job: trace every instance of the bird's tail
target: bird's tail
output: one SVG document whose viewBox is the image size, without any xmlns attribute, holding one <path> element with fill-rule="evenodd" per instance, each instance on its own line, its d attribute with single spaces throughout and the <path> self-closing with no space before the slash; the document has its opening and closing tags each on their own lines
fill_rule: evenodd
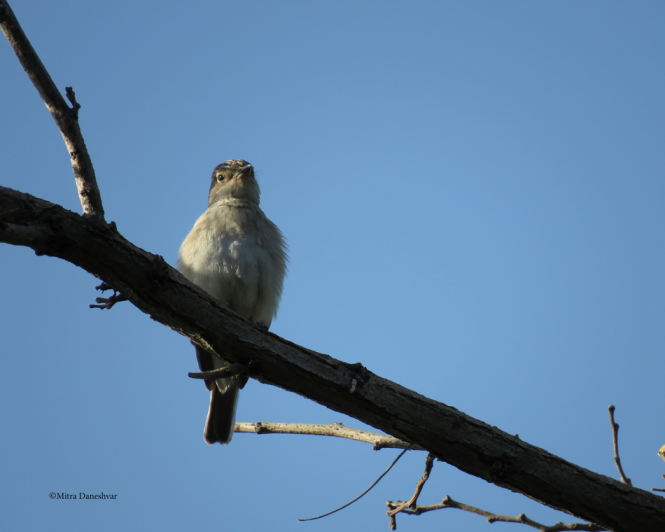
<svg viewBox="0 0 665 532">
<path fill-rule="evenodd" d="M 211 386 L 210 404 L 205 426 L 204 431 L 204 439 L 206 443 L 211 444 L 218 442 L 222 444 L 228 444 L 231 440 L 234 432 L 235 418 L 239 388 L 239 381 L 237 376 L 224 379 L 218 379 L 217 382 L 224 381 L 220 386 L 215 385 Z M 220 393 L 220 388 L 225 391 Z"/>
</svg>

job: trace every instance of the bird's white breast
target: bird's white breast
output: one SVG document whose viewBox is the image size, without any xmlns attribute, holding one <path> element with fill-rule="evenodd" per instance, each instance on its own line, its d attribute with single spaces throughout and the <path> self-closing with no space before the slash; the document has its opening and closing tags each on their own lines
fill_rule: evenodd
<svg viewBox="0 0 665 532">
<path fill-rule="evenodd" d="M 243 317 L 269 326 L 277 310 L 286 268 L 286 256 L 283 238 L 278 228 L 268 220 L 258 206 L 252 204 L 240 206 L 223 202 L 212 204 L 198 220 L 180 248 L 178 263 L 178 268 L 185 276 Z"/>
</svg>

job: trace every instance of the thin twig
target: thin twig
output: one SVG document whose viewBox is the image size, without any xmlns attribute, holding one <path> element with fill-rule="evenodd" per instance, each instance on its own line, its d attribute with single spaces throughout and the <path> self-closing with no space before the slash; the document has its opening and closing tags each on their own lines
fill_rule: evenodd
<svg viewBox="0 0 665 532">
<path fill-rule="evenodd" d="M 392 509 L 387 512 L 388 516 L 392 517 L 404 510 L 404 509 L 409 508 L 414 509 L 417 505 L 417 501 L 425 484 L 428 479 L 432 469 L 435 456 L 431 453 L 429 453 L 426 460 L 425 470 L 421 479 L 417 483 L 415 492 L 409 501 L 403 503 L 396 508 Z"/>
<path fill-rule="evenodd" d="M 651 488 L 652 491 L 665 492 L 665 489 L 653 488 Z M 662 449 L 661 447 L 661 450 L 662 452 L 664 448 L 665 450 L 665 445 Z M 664 479 L 665 479 L 665 475 L 662 475 Z"/>
<path fill-rule="evenodd" d="M 315 517 L 309 518 L 299 518 L 298 520 L 299 522 L 308 521 L 319 519 L 328 516 L 341 510 L 349 506 L 361 498 L 373 488 L 386 475 L 409 448 L 406 448 L 401 452 L 391 464 L 375 482 L 356 498 L 342 506 L 330 512 Z"/>
<path fill-rule="evenodd" d="M 524 524 L 537 529 L 542 532 L 553 532 L 573 530 L 593 531 L 598 532 L 606 529 L 591 523 L 566 523 L 558 522 L 550 527 L 532 520 L 522 513 L 518 516 L 510 516 L 494 514 L 478 508 L 455 501 L 447 495 L 440 505 L 418 506 L 417 501 L 433 467 L 434 455 L 430 453 L 427 457 L 425 469 L 422 477 L 417 483 L 415 492 L 409 501 L 405 502 L 398 501 L 394 503 L 390 500 L 386 504 L 390 510 L 386 513 L 390 518 L 390 530 L 396 530 L 396 514 L 401 513 L 412 515 L 419 515 L 430 511 L 448 508 L 456 508 L 486 517 L 489 523 L 498 522 L 511 522 Z"/>
<path fill-rule="evenodd" d="M 83 214 L 101 221 L 105 220 L 100 191 L 97 184 L 93 166 L 78 124 L 78 110 L 81 106 L 77 103 L 71 87 L 66 88 L 68 98 L 72 101 L 73 109 L 68 106 L 22 29 L 6 0 L 0 0 L 0 26 L 24 69 L 38 91 L 55 121 L 64 139 L 70 158 L 79 195 L 83 210 Z"/>
<path fill-rule="evenodd" d="M 375 451 L 385 448 L 409 449 L 414 450 L 425 450 L 421 447 L 388 435 L 375 433 L 344 426 L 341 422 L 328 425 L 317 424 L 285 423 L 258 422 L 256 423 L 235 423 L 235 433 L 278 434 L 290 434 L 313 435 L 339 437 L 372 444 Z"/>
<path fill-rule="evenodd" d="M 592 523 L 565 523 L 559 522 L 550 526 L 539 523 L 529 518 L 523 513 L 517 516 L 513 516 L 494 514 L 478 508 L 458 502 L 446 495 L 440 504 L 424 506 L 416 506 L 412 509 L 408 508 L 403 509 L 401 512 L 407 515 L 419 515 L 431 511 L 451 508 L 455 508 L 485 517 L 489 523 L 500 522 L 518 523 L 529 526 L 543 532 L 585 531 L 590 532 L 599 532 L 608 530 Z M 397 508 L 398 504 L 393 504 L 388 506 Z"/>
<path fill-rule="evenodd" d="M 81 106 L 77 101 L 72 87 L 66 87 L 66 96 L 72 105 L 71 111 L 77 119 L 78 117 L 78 112 Z"/>
<path fill-rule="evenodd" d="M 608 409 L 609 413 L 610 420 L 612 428 L 613 438 L 614 456 L 614 460 L 620 475 L 622 482 L 628 485 L 632 485 L 631 480 L 625 476 L 624 472 L 622 468 L 620 459 L 619 455 L 618 444 L 618 435 L 619 425 L 615 422 L 614 417 L 614 413 L 615 409 L 614 405 L 609 405 Z"/>
</svg>

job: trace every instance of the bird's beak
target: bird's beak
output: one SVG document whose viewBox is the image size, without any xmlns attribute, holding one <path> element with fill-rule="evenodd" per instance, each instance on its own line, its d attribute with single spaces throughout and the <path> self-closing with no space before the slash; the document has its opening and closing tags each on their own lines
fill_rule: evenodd
<svg viewBox="0 0 665 532">
<path fill-rule="evenodd" d="M 235 178 L 241 178 L 241 179 L 249 175 L 250 175 L 251 172 L 253 168 L 251 164 L 247 164 L 247 165 L 241 168 L 234 177 Z"/>
</svg>

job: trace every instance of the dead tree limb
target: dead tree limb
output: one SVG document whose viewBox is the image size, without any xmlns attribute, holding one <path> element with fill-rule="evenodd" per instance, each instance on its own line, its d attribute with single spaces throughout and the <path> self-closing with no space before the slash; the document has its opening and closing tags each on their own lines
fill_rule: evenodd
<svg viewBox="0 0 665 532">
<path fill-rule="evenodd" d="M 348 364 L 289 342 L 240 318 L 164 263 L 162 259 L 135 246 L 122 237 L 113 226 L 95 223 L 52 203 L 0 186 L 0 242 L 31 247 L 37 254 L 59 257 L 81 267 L 123 293 L 133 304 L 153 318 L 210 350 L 220 353 L 231 363 L 241 363 L 253 367 L 252 376 L 261 382 L 278 386 L 346 414 L 402 440 L 418 445 L 443 460 L 468 473 L 614 531 L 662 532 L 665 528 L 665 500 L 661 497 L 579 467 L 441 403 L 425 397 L 376 375 L 359 364 Z"/>
<path fill-rule="evenodd" d="M 100 192 L 98 187 L 92 162 L 81 133 L 78 121 L 78 112 L 81 107 L 76 100 L 74 92 L 71 87 L 66 87 L 66 94 L 73 107 L 69 107 L 54 83 L 51 77 L 27 38 L 6 0 L 0 0 L 0 26 L 21 64 L 45 103 L 62 135 L 70 157 L 76 184 L 84 215 L 100 221 L 104 221 L 104 211 Z"/>
</svg>

